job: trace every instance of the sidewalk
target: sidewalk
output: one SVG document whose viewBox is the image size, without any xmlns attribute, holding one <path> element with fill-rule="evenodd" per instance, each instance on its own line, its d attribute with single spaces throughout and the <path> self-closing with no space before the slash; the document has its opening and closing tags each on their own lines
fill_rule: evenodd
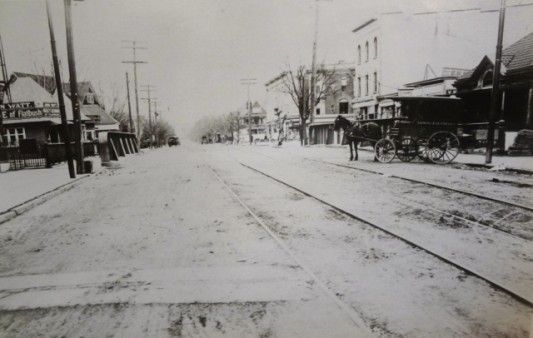
<svg viewBox="0 0 533 338">
<path fill-rule="evenodd" d="M 55 189 L 75 180 L 75 179 L 70 179 L 67 164 L 61 163 L 51 168 L 35 169 L 26 169 L 6 172 L 0 174 L 0 185 L 2 192 L 0 196 L 0 214 L 9 209 L 36 197 Z M 99 158 L 93 158 L 93 170 L 96 171 L 100 169 L 100 162 Z M 76 179 L 88 176 L 88 174 L 77 175 Z"/>
<path fill-rule="evenodd" d="M 459 154 L 453 162 L 469 165 L 486 167 L 491 166 L 495 170 L 504 170 L 527 171 L 533 174 L 533 156 L 493 156 L 491 165 L 485 165 L 485 154 Z"/>
<path fill-rule="evenodd" d="M 481 167 L 494 170 L 503 170 L 514 171 L 527 174 L 533 174 L 533 156 L 502 156 L 494 155 L 492 159 L 492 164 L 485 164 L 485 154 L 459 154 L 452 163 L 468 165 L 468 166 Z M 347 145 L 315 145 L 311 147 L 339 148 L 347 148 Z M 373 148 L 368 147 L 358 149 L 367 152 L 373 152 Z"/>
</svg>

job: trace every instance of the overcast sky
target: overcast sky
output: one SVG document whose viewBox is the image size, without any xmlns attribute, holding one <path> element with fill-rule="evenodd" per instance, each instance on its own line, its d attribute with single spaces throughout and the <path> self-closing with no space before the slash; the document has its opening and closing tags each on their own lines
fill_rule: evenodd
<svg viewBox="0 0 533 338">
<path fill-rule="evenodd" d="M 125 101 L 125 71 L 132 73 L 131 65 L 121 64 L 122 60 L 131 59 L 131 51 L 120 47 L 127 45 L 120 40 L 135 40 L 149 49 L 137 51 L 139 59 L 150 62 L 139 67 L 139 83 L 155 85 L 159 109 L 167 120 L 182 131 L 202 116 L 226 113 L 244 104 L 246 97 L 246 88 L 239 83 L 241 78 L 257 78 L 258 83 L 252 90 L 252 98 L 261 101 L 265 98 L 264 83 L 281 71 L 286 64 L 309 64 L 311 60 L 315 0 L 86 0 L 82 2 L 74 1 L 73 14 L 75 47 L 79 80 L 89 80 L 105 94 L 107 104 L 114 95 Z M 318 48 L 318 60 L 330 63 L 342 60 L 353 63 L 355 56 L 351 30 L 360 23 L 378 13 L 399 10 L 410 12 L 476 7 L 498 8 L 498 0 L 388 0 L 332 0 L 319 2 L 320 14 Z M 51 73 L 51 59 L 44 0 L 0 0 L 0 33 L 3 39 L 8 71 Z M 504 46 L 533 30 L 533 6 L 508 9 Z M 63 1 L 51 0 L 58 48 L 63 66 L 63 80 L 68 81 L 65 43 Z M 462 29 L 469 31 L 474 41 L 476 34 L 489 34 L 495 37 L 497 13 L 475 13 L 484 16 L 490 29 L 483 27 L 470 27 L 467 21 Z M 509 4 L 532 2 L 531 0 L 508 0 Z M 146 103 L 141 100 L 141 113 L 146 114 Z M 472 60 L 472 65 L 455 66 L 474 66 L 479 60 Z"/>
</svg>

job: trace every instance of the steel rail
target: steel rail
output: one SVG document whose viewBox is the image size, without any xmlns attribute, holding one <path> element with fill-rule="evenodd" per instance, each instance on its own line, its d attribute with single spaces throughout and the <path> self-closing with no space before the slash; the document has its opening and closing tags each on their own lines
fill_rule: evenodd
<svg viewBox="0 0 533 338">
<path fill-rule="evenodd" d="M 530 239 L 515 233 L 509 230 L 502 229 L 500 225 L 501 221 L 511 214 L 505 215 L 502 219 L 498 220 L 498 224 L 492 225 L 484 222 L 472 220 L 443 210 L 437 209 L 431 206 L 421 203 L 409 198 L 403 197 L 402 199 L 409 201 L 409 202 L 425 208 L 430 209 L 441 214 L 448 216 L 454 219 L 458 219 L 464 222 L 481 226 L 487 227 L 492 229 L 506 234 L 515 237 L 526 240 L 530 240 Z M 307 159 L 309 160 L 350 169 L 358 170 L 371 173 L 380 175 L 385 176 L 386 174 L 366 169 L 358 168 L 346 165 L 338 164 L 330 162 L 319 160 Z M 399 178 L 392 175 L 386 175 L 388 177 Z M 415 180 L 416 183 L 427 184 L 422 181 L 419 182 Z M 467 194 L 467 191 L 462 193 Z M 493 211 L 495 212 L 499 210 Z"/>
<path fill-rule="evenodd" d="M 357 170 L 378 175 L 391 177 L 411 182 L 425 185 L 466 195 L 475 197 L 493 202 L 499 203 L 533 212 L 533 207 L 528 206 L 507 201 L 492 197 L 487 196 L 472 192 L 462 190 L 448 186 L 438 184 L 420 180 L 405 177 L 394 174 L 389 175 L 381 172 L 369 169 L 360 168 L 352 166 L 326 161 L 308 158 L 303 158 L 308 160 L 350 169 Z"/>
<path fill-rule="evenodd" d="M 310 268 L 299 259 L 293 251 L 289 248 L 287 244 L 280 239 L 261 219 L 238 195 L 220 176 L 211 166 L 206 165 L 211 171 L 216 178 L 226 189 L 230 194 L 274 240 L 289 256 L 317 285 L 351 320 L 358 328 L 365 329 L 367 330 L 367 335 L 375 335 L 362 319 L 358 313 L 350 306 L 343 302 L 332 290 L 328 288 L 326 284 L 320 280 Z"/>
<path fill-rule="evenodd" d="M 533 308 L 533 301 L 526 298 L 498 283 L 493 281 L 477 272 L 463 266 L 439 254 L 416 243 L 405 237 L 374 223 L 341 208 L 309 193 L 286 182 L 251 166 L 241 162 L 239 162 L 242 166 L 262 175 L 270 179 L 290 188 L 303 194 L 304 195 L 332 208 L 337 211 L 353 219 L 377 229 L 405 242 L 414 248 L 418 249 L 454 267 L 468 275 L 474 276 L 485 282 L 495 289 L 507 294 L 521 303 Z"/>
</svg>

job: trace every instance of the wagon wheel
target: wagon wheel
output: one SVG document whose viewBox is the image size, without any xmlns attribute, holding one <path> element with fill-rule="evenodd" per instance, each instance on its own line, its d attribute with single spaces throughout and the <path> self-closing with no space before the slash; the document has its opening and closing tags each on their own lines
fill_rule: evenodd
<svg viewBox="0 0 533 338">
<path fill-rule="evenodd" d="M 398 144 L 396 153 L 398 158 L 403 162 L 409 162 L 413 160 L 417 155 L 418 151 L 418 147 L 417 143 L 414 139 L 410 138 L 402 138 Z"/>
<path fill-rule="evenodd" d="M 394 158 L 396 154 L 396 148 L 393 142 L 389 139 L 382 138 L 375 145 L 375 156 L 378 161 L 383 163 L 387 163 L 391 162 Z"/>
<path fill-rule="evenodd" d="M 459 141 L 456 135 L 450 132 L 446 131 L 440 131 L 431 135 L 428 141 L 426 150 L 428 157 L 433 163 L 440 164 L 446 164 L 452 162 L 457 156 L 459 152 Z"/>
</svg>

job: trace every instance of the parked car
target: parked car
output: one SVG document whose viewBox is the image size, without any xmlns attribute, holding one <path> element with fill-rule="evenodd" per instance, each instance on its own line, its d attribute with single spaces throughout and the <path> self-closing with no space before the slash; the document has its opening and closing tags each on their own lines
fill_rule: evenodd
<svg viewBox="0 0 533 338">
<path fill-rule="evenodd" d="M 172 146 L 176 146 L 180 145 L 179 137 L 173 136 L 174 137 L 169 137 L 167 142 L 169 147 Z"/>
</svg>

